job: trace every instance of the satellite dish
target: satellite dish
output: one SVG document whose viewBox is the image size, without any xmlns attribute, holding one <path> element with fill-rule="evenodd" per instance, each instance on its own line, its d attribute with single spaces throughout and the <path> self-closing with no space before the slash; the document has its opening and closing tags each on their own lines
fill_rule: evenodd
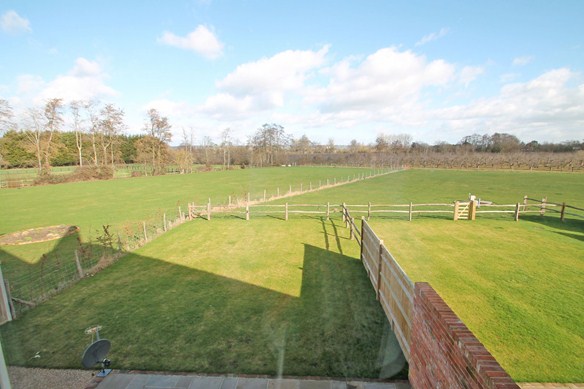
<svg viewBox="0 0 584 389">
<path fill-rule="evenodd" d="M 111 365 L 111 361 L 107 359 L 107 355 L 111 347 L 111 342 L 106 339 L 100 339 L 99 334 L 100 326 L 94 326 L 96 327 L 91 327 L 85 330 L 85 334 L 92 334 L 92 339 L 95 334 L 97 339 L 89 345 L 84 352 L 82 358 L 82 365 L 86 368 L 92 368 L 97 364 L 101 364 L 101 371 L 96 375 L 103 377 L 110 373 L 112 369 L 106 369 Z"/>
<path fill-rule="evenodd" d="M 111 347 L 111 342 L 106 339 L 101 339 L 94 342 L 89 346 L 87 348 L 83 354 L 82 361 L 82 365 L 86 368 L 93 368 L 96 364 L 101 363 L 105 360 L 109 351 Z"/>
</svg>

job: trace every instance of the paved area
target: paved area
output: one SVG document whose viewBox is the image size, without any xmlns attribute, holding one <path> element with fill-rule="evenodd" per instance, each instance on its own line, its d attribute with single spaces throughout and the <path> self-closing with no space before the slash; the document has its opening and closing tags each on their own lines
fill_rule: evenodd
<svg viewBox="0 0 584 389">
<path fill-rule="evenodd" d="M 167 375 L 118 373 L 113 372 L 97 385 L 96 389 L 225 389 L 410 389 L 410 385 L 406 382 L 385 383 L 381 382 L 344 381 L 321 379 L 298 379 L 284 378 L 280 379 L 270 378 L 256 378 L 232 376 L 225 376 Z"/>
</svg>

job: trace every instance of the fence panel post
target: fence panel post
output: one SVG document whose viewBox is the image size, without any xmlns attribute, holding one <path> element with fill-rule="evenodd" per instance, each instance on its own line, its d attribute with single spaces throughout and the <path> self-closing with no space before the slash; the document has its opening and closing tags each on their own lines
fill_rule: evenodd
<svg viewBox="0 0 584 389">
<path fill-rule="evenodd" d="M 377 277 L 376 294 L 376 298 L 378 302 L 380 298 L 381 278 L 383 257 L 382 258 L 384 244 L 383 239 L 379 241 L 378 263 L 378 273 Z"/>
<path fill-rule="evenodd" d="M 350 235 L 349 239 L 352 240 L 354 239 L 354 235 L 353 226 L 354 220 L 351 216 L 351 218 L 349 218 Z"/>
<path fill-rule="evenodd" d="M 528 197 L 529 196 L 525 195 L 523 201 L 523 211 L 525 212 L 527 208 L 528 202 Z"/>
<path fill-rule="evenodd" d="M 286 201 L 285 206 L 285 220 L 288 221 L 288 204 Z"/>
<path fill-rule="evenodd" d="M 543 216 L 545 215 L 547 199 L 547 197 L 544 197 L 541 202 L 540 211 L 540 215 Z"/>
<path fill-rule="evenodd" d="M 520 209 L 520 203 L 516 203 L 516 206 L 514 215 L 514 219 L 515 221 L 519 221 Z"/>
<path fill-rule="evenodd" d="M 78 249 L 74 250 L 75 259 L 78 275 L 80 279 L 84 277 L 84 272 L 80 263 L 79 255 L 77 250 Z"/>
<path fill-rule="evenodd" d="M 0 305 L 1 305 L 0 309 L 0 313 L 2 314 L 0 318 L 2 322 L 9 321 L 13 321 L 12 312 L 10 306 L 10 299 L 9 292 L 6 286 L 1 269 L 0 267 Z"/>
<path fill-rule="evenodd" d="M 564 201 L 562 204 L 560 219 L 563 223 L 564 220 L 565 214 L 565 211 L 566 205 Z"/>
<path fill-rule="evenodd" d="M 456 221 L 458 220 L 459 210 L 460 205 L 459 201 L 455 201 L 454 210 L 453 220 Z"/>
<path fill-rule="evenodd" d="M 371 211 L 372 205 L 371 207 L 371 202 L 368 202 L 368 208 L 367 219 L 369 222 L 371 215 Z"/>
<path fill-rule="evenodd" d="M 409 208 L 409 220 L 411 223 L 412 219 L 413 207 L 413 203 L 411 202 L 410 201 Z"/>
<path fill-rule="evenodd" d="M 250 211 L 249 204 L 250 203 L 246 204 L 246 220 L 249 221 L 250 219 Z"/>
</svg>

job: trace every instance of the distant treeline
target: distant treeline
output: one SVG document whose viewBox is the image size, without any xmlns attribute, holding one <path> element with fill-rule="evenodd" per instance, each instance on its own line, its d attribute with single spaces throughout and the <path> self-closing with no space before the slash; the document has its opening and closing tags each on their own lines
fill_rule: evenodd
<svg viewBox="0 0 584 389">
<path fill-rule="evenodd" d="M 0 168 L 36 168 L 40 177 L 51 176 L 51 166 L 78 166 L 85 169 L 81 177 L 94 175 L 98 178 L 107 177 L 116 165 L 138 163 L 149 167 L 150 174 L 165 174 L 167 165 L 178 166 L 179 172 L 191 172 L 194 164 L 221 165 L 225 168 L 305 164 L 347 165 L 368 166 L 408 165 L 414 167 L 540 169 L 551 170 L 583 170 L 584 141 L 569 141 L 557 143 L 522 142 L 514 135 L 503 133 L 467 135 L 455 144 L 442 142 L 432 145 L 414 141 L 409 134 L 379 134 L 373 143 L 365 144 L 353 139 L 349 145 L 336 145 L 333 138 L 325 144 L 320 144 L 309 139 L 306 135 L 296 138 L 287 133 L 282 126 L 274 123 L 262 125 L 244 142 L 234 139 L 230 129 L 223 130 L 216 139 L 205 136 L 197 146 L 194 142 L 194 132 L 183 129 L 181 146 L 171 148 L 172 127 L 167 117 L 161 116 L 155 108 L 146 112 L 142 135 L 127 135 L 123 109 L 111 104 L 75 101 L 65 105 L 61 98 L 47 100 L 43 107 L 31 107 L 16 119 L 7 100 L 0 100 Z"/>
<path fill-rule="evenodd" d="M 257 142 L 256 146 L 252 142 L 245 145 L 219 144 L 208 142 L 204 145 L 183 145 L 176 147 L 164 146 L 164 163 L 178 166 L 189 172 L 191 164 L 210 165 L 222 165 L 226 168 L 257 166 L 288 165 L 334 165 L 375 166 L 406 165 L 412 167 L 457 168 L 488 168 L 554 170 L 572 171 L 584 169 L 584 142 L 542 143 L 522 143 L 518 141 L 502 143 L 495 141 L 480 143 L 467 142 L 467 137 L 457 144 L 442 143 L 435 145 L 419 143 L 388 142 L 378 141 L 374 144 L 364 145 L 355 141 L 348 145 L 336 145 L 331 141 L 325 145 L 316 144 L 304 136 L 299 139 L 290 139 L 282 145 Z M 5 133 L 0 139 L 1 168 L 15 168 L 38 167 L 37 156 L 29 141 L 26 131 L 11 131 Z M 147 135 L 128 135 L 123 134 L 112 137 L 108 151 L 108 158 L 113 158 L 114 164 L 148 163 L 152 156 L 139 151 Z M 79 166 L 79 153 L 74 132 L 54 132 L 52 141 L 53 145 L 50 157 L 50 166 Z M 87 165 L 95 164 L 91 138 L 87 135 L 82 148 L 82 157 Z M 496 134 L 490 138 L 501 139 L 501 134 Z"/>
</svg>

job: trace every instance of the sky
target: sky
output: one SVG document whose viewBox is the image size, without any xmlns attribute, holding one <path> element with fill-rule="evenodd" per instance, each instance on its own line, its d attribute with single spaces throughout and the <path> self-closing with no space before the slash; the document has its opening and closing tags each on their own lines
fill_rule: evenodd
<svg viewBox="0 0 584 389">
<path fill-rule="evenodd" d="M 373 143 L 379 134 L 410 134 L 414 141 L 432 144 L 443 141 L 455 143 L 467 135 L 501 132 L 513 134 L 523 141 L 555 142 L 584 139 L 584 0 L 401 1 L 351 0 L 289 1 L 247 0 L 131 1 L 0 0 L 0 98 L 8 100 L 19 118 L 28 107 L 42 106 L 48 98 L 61 98 L 66 102 L 92 99 L 122 107 L 130 134 L 142 133 L 147 109 L 154 108 L 169 119 L 173 133 L 173 145 L 181 142 L 184 133 L 193 134 L 197 144 L 207 135 L 219 143 L 221 132 L 229 127 L 232 138 L 242 143 L 265 123 L 277 123 L 296 138 L 304 135 L 319 143 L 347 144 L 354 139 L 364 144 Z"/>
</svg>

